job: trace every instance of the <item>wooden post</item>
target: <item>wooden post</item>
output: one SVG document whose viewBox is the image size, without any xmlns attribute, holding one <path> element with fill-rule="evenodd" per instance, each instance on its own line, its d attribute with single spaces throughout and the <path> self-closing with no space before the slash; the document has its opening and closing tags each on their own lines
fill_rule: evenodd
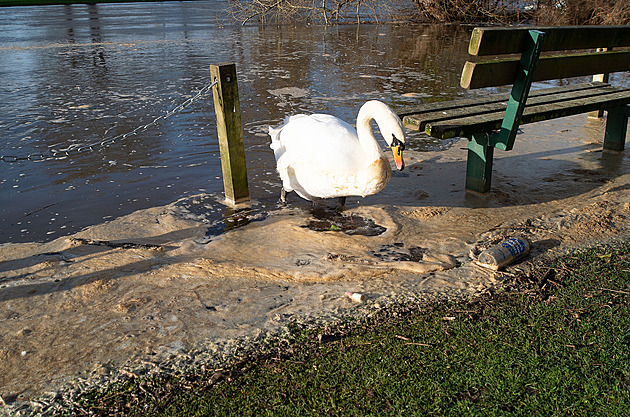
<svg viewBox="0 0 630 417">
<path fill-rule="evenodd" d="M 217 85 L 213 88 L 213 93 L 223 175 L 225 196 L 228 204 L 235 205 L 249 201 L 249 196 L 242 127 L 238 89 L 235 64 L 224 63 L 224 64 L 211 65 L 211 72 L 212 82 L 217 81 Z"/>
</svg>

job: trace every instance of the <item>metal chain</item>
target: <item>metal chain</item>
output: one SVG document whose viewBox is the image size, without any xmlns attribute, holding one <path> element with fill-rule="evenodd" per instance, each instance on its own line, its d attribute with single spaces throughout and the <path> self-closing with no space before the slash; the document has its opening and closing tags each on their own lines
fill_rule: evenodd
<svg viewBox="0 0 630 417">
<path fill-rule="evenodd" d="M 137 134 L 162 121 L 180 112 L 192 104 L 201 97 L 209 92 L 219 81 L 215 81 L 199 90 L 195 95 L 176 107 L 157 117 L 154 120 L 131 131 L 105 140 L 100 140 L 87 144 L 80 145 L 78 144 L 71 144 L 65 148 L 59 149 L 50 149 L 45 153 L 30 154 L 26 156 L 22 156 L 0 155 L 0 161 L 11 163 L 21 161 L 43 161 L 55 159 L 64 159 L 75 153 L 80 153 L 88 151 L 92 151 L 109 146 L 117 142 Z"/>
</svg>

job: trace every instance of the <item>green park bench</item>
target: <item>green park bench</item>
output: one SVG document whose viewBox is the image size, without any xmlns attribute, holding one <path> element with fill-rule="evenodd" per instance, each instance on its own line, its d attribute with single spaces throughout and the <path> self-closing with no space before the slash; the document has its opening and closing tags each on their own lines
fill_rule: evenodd
<svg viewBox="0 0 630 417">
<path fill-rule="evenodd" d="M 474 28 L 469 47 L 470 55 L 490 58 L 466 63 L 460 81 L 463 88 L 472 89 L 513 85 L 510 94 L 494 94 L 483 97 L 417 105 L 396 109 L 406 128 L 423 131 L 430 136 L 442 139 L 464 137 L 469 139 L 466 180 L 466 189 L 482 193 L 490 192 L 494 148 L 508 151 L 513 148 L 519 125 L 584 113 L 607 111 L 607 116 L 603 148 L 612 151 L 623 151 L 625 145 L 630 105 L 630 89 L 608 84 L 607 73 L 630 71 L 630 50 L 622 48 L 630 47 L 630 26 L 573 26 L 567 27 L 499 28 Z M 532 82 L 584 76 L 595 75 L 592 82 L 540 89 L 530 90 Z"/>
</svg>

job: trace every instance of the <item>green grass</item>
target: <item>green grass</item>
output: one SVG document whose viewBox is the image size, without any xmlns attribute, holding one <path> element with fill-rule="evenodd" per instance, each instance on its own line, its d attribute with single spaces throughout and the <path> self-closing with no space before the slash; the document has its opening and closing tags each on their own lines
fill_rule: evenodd
<svg viewBox="0 0 630 417">
<path fill-rule="evenodd" d="M 153 415 L 176 416 L 203 415 L 320 415 L 523 416 L 623 416 L 630 410 L 630 243 L 612 247 L 600 247 L 568 256 L 508 291 L 466 303 L 449 303 L 397 317 L 386 316 L 344 334 L 328 335 L 320 343 L 313 333 L 297 330 L 295 345 L 233 365 L 230 370 L 203 372 L 185 377 L 136 378 L 97 393 L 88 393 L 80 399 L 75 409 L 108 415 Z"/>
</svg>

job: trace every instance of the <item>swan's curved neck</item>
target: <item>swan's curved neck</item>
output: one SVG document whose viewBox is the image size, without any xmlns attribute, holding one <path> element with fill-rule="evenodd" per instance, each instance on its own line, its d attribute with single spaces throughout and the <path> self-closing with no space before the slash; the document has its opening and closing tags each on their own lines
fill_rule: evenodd
<svg viewBox="0 0 630 417">
<path fill-rule="evenodd" d="M 377 160 L 383 153 L 373 133 L 372 124 L 373 117 L 369 107 L 363 106 L 360 110 L 357 119 L 357 135 L 362 147 L 366 154 L 366 156 L 370 161 Z"/>
</svg>

